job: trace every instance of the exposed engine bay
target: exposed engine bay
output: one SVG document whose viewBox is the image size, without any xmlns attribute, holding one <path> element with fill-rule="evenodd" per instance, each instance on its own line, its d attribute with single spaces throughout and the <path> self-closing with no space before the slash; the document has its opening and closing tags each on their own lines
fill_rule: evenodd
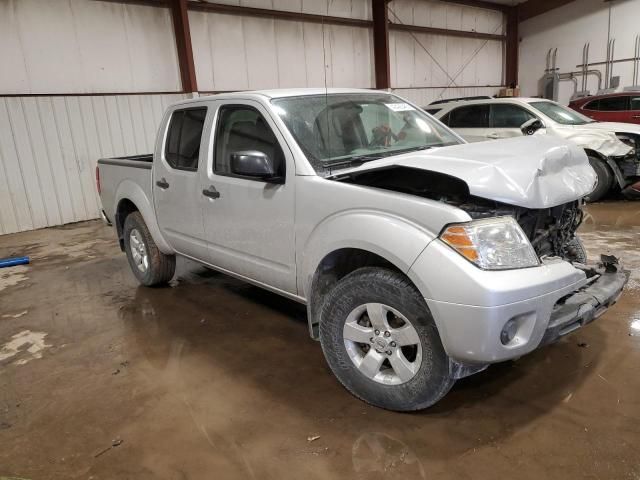
<svg viewBox="0 0 640 480">
<path fill-rule="evenodd" d="M 519 223 L 540 258 L 553 256 L 572 261 L 584 262 L 582 247 L 576 239 L 575 233 L 583 218 L 581 204 L 578 200 L 549 208 L 539 209 L 529 209 L 482 198 L 471 195 L 467 184 L 461 179 L 442 173 L 399 166 L 394 166 L 361 172 L 351 172 L 342 176 L 335 176 L 334 180 L 360 185 L 364 185 L 424 197 L 454 206 L 465 211 L 474 219 L 478 219 L 499 216 L 513 216 Z"/>
</svg>

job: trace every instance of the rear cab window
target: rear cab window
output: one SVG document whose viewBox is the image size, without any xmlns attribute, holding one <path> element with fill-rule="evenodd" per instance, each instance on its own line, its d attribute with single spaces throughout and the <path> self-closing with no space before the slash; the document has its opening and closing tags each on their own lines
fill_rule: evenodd
<svg viewBox="0 0 640 480">
<path fill-rule="evenodd" d="M 196 107 L 175 110 L 172 114 L 169 124 L 164 152 L 166 162 L 174 169 L 189 171 L 196 171 L 198 168 L 200 148 L 204 124 L 207 112 L 207 107 Z"/>
</svg>

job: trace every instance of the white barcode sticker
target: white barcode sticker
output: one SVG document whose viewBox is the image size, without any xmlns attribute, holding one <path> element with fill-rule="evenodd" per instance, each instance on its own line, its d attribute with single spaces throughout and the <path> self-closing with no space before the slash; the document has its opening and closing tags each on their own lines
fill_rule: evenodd
<svg viewBox="0 0 640 480">
<path fill-rule="evenodd" d="M 409 111 L 416 110 L 412 106 L 406 103 L 393 103 L 389 104 L 385 104 L 389 109 L 396 112 Z"/>
</svg>

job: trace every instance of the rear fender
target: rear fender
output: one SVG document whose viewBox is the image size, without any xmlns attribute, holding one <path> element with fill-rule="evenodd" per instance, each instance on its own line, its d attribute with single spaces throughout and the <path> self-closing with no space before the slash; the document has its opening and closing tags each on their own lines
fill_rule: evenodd
<svg viewBox="0 0 640 480">
<path fill-rule="evenodd" d="M 161 233 L 156 217 L 154 208 L 144 191 L 138 184 L 130 180 L 125 180 L 121 182 L 116 191 L 115 199 L 115 211 L 117 216 L 118 207 L 123 200 L 129 200 L 135 205 L 142 216 L 156 244 L 162 253 L 170 255 L 176 253 L 166 241 Z M 118 231 L 119 238 L 123 233 Z M 116 224 L 119 224 L 117 217 Z"/>
</svg>

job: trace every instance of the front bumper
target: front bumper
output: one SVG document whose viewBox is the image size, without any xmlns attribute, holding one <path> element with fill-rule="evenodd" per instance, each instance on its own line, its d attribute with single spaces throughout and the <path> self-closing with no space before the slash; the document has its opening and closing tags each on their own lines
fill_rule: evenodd
<svg viewBox="0 0 640 480">
<path fill-rule="evenodd" d="M 593 275 L 590 279 L 591 283 L 557 302 L 552 311 L 547 328 L 539 346 L 545 345 L 554 342 L 561 337 L 590 323 L 601 315 L 618 300 L 629 277 L 629 272 L 622 269 L 617 258 L 603 255 L 600 264 L 595 268 L 589 270 Z"/>
<path fill-rule="evenodd" d="M 446 352 L 457 363 L 475 367 L 520 357 L 591 322 L 615 303 L 628 279 L 628 272 L 623 271 L 615 257 L 603 257 L 601 264 L 594 266 L 573 265 L 560 259 L 547 259 L 541 266 L 528 269 L 493 272 L 482 271 L 469 263 L 456 253 L 435 245 L 430 253 L 428 247 L 412 268 L 410 274 L 423 293 L 436 323 Z M 506 324 L 512 320 L 517 323 L 517 331 L 512 340 L 504 345 L 501 340 L 501 333 Z"/>
</svg>

